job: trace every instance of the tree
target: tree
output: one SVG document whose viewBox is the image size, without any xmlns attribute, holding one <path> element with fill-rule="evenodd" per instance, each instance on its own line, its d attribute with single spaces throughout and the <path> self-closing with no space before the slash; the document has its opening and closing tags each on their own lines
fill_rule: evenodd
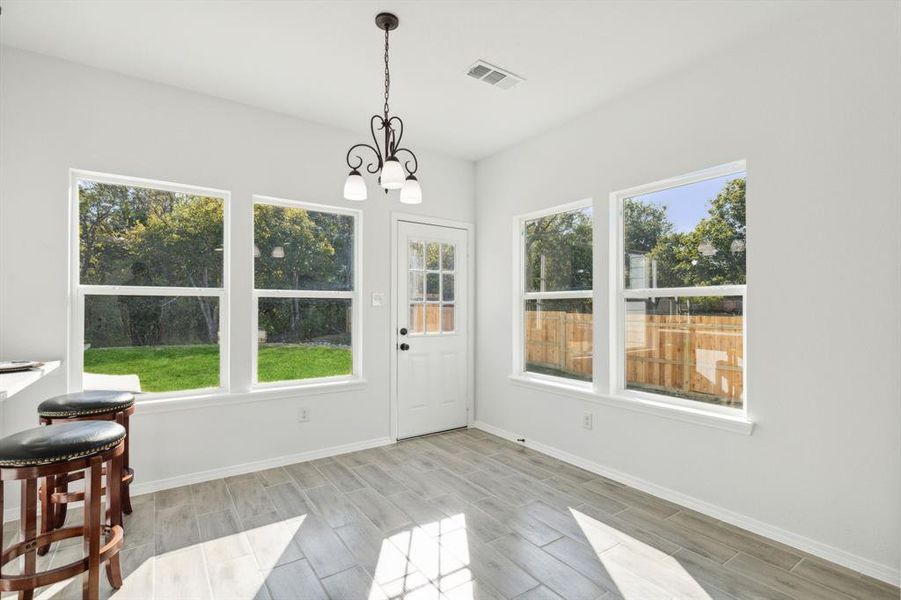
<svg viewBox="0 0 901 600">
<path fill-rule="evenodd" d="M 526 291 L 536 291 L 583 290 L 592 288 L 592 210 L 584 209 L 555 214 L 526 222 L 525 228 L 525 263 Z"/>
<path fill-rule="evenodd" d="M 659 287 L 684 287 L 738 284 L 745 284 L 745 178 L 737 178 L 729 181 L 710 203 L 707 217 L 702 219 L 691 232 L 670 232 L 660 237 L 648 255 L 657 263 L 657 282 Z"/>
</svg>

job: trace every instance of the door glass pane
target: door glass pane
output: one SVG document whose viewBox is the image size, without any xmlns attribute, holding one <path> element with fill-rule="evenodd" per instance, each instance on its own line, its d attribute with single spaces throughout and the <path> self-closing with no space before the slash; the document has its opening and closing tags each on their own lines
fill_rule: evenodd
<svg viewBox="0 0 901 600">
<path fill-rule="evenodd" d="M 586 381 L 592 381 L 592 299 L 525 300 L 524 313 L 525 367 L 527 371 Z"/>
<path fill-rule="evenodd" d="M 260 298 L 258 302 L 258 382 L 287 381 L 352 374 L 352 301 L 347 299 Z"/>
<path fill-rule="evenodd" d="M 411 271 L 409 274 L 409 281 L 408 298 L 410 302 L 422 301 L 424 298 L 424 279 L 422 271 Z"/>
<path fill-rule="evenodd" d="M 419 303 L 415 303 L 410 305 L 409 323 L 408 327 L 410 333 L 421 334 L 425 332 L 424 305 Z"/>
<path fill-rule="evenodd" d="M 442 300 L 451 302 L 454 301 L 454 274 L 442 274 Z"/>
<path fill-rule="evenodd" d="M 452 244 L 442 244 L 442 269 L 445 271 L 454 271 L 455 267 L 455 246 Z"/>
<path fill-rule="evenodd" d="M 423 243 L 420 241 L 411 241 L 409 244 L 409 269 L 421 269 L 424 267 L 423 248 Z"/>
<path fill-rule="evenodd" d="M 625 200 L 623 208 L 624 264 L 625 288 L 690 287 L 733 284 L 745 284 L 746 229 L 745 218 L 745 173 L 737 173 L 632 197 Z"/>
<path fill-rule="evenodd" d="M 438 270 L 440 265 L 440 244 L 436 242 L 428 242 L 426 245 L 426 269 L 431 270 Z"/>
<path fill-rule="evenodd" d="M 653 299 L 626 300 L 625 325 L 625 388 L 740 408 L 743 403 L 743 354 L 744 338 L 743 299 L 739 296 L 726 297 L 661 297 Z"/>
<path fill-rule="evenodd" d="M 426 333 L 438 333 L 441 331 L 440 324 L 440 305 L 436 303 L 436 304 L 425 304 L 426 316 Z"/>
<path fill-rule="evenodd" d="M 455 308 L 453 304 L 443 304 L 441 309 L 442 313 L 442 332 L 455 332 Z"/>
<path fill-rule="evenodd" d="M 440 273 L 426 273 L 426 299 L 430 301 L 438 301 L 439 297 Z"/>
<path fill-rule="evenodd" d="M 219 300 L 215 297 L 113 296 L 86 295 L 85 299 L 84 344 L 84 389 L 117 389 L 146 392 L 165 392 L 218 387 L 220 370 L 219 323 Z"/>
</svg>

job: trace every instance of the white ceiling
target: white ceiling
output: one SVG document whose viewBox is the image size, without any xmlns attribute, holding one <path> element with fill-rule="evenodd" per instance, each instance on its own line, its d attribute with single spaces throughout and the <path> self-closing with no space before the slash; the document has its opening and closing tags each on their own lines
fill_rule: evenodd
<svg viewBox="0 0 901 600">
<path fill-rule="evenodd" d="M 772 1 L 630 1 L 580 2 L 496 1 L 253 1 L 5 1 L 0 26 L 3 43 L 344 128 L 368 137 L 368 116 L 382 111 L 383 36 L 372 20 L 381 9 L 397 13 L 401 27 L 391 35 L 391 111 L 405 120 L 408 146 L 420 146 L 476 160 L 556 125 L 613 97 L 779 25 L 825 8 L 827 3 Z M 503 91 L 465 76 L 469 65 L 480 58 L 527 78 L 512 90 Z"/>
</svg>

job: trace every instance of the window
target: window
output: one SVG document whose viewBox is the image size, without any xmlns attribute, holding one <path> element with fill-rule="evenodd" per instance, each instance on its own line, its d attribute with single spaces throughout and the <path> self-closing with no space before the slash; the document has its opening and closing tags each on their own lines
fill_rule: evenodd
<svg viewBox="0 0 901 600">
<path fill-rule="evenodd" d="M 618 277 L 619 393 L 652 396 L 694 406 L 700 403 L 743 410 L 745 401 L 745 332 L 746 280 L 745 167 L 743 161 L 668 181 L 614 194 L 619 216 L 621 243 L 621 272 Z"/>
<path fill-rule="evenodd" d="M 592 381 L 593 373 L 592 208 L 589 200 L 517 219 L 518 236 L 520 240 L 520 273 L 522 278 L 517 301 L 519 335 L 517 345 L 516 370 L 520 372 L 587 382 Z"/>
<path fill-rule="evenodd" d="M 359 212 L 289 201 L 257 197 L 254 203 L 254 307 L 256 339 L 254 358 L 254 377 L 258 384 L 293 382 L 312 379 L 338 380 L 360 375 L 358 293 Z"/>
<path fill-rule="evenodd" d="M 225 243 L 228 197 L 226 192 L 99 174 L 72 172 L 73 208 L 77 210 L 73 271 L 75 293 L 72 378 L 75 389 L 123 389 L 146 392 L 171 392 L 224 386 L 227 361 L 223 321 L 226 305 L 227 250 Z"/>
</svg>

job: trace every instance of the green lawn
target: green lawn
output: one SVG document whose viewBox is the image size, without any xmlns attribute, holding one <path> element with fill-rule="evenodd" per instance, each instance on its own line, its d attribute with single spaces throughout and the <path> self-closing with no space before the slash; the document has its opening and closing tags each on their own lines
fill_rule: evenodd
<svg viewBox="0 0 901 600">
<path fill-rule="evenodd" d="M 113 375 L 139 375 L 142 392 L 162 392 L 219 386 L 219 345 L 192 345 L 181 346 L 90 348 L 84 352 L 84 370 L 89 373 Z M 320 346 L 265 344 L 260 346 L 258 358 L 258 381 L 263 382 L 302 379 L 350 374 L 352 370 L 351 349 Z"/>
</svg>

